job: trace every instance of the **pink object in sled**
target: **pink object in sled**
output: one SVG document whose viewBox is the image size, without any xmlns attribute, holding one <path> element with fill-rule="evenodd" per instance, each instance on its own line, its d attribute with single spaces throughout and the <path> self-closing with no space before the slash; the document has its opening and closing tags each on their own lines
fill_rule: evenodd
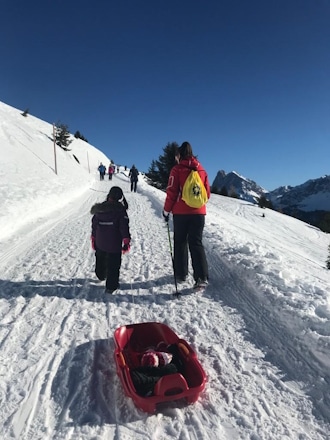
<svg viewBox="0 0 330 440">
<path fill-rule="evenodd" d="M 136 406 L 146 412 L 151 413 L 155 412 L 157 404 L 176 400 L 185 399 L 189 404 L 196 402 L 201 392 L 205 389 L 206 375 L 201 365 L 198 360 L 195 352 L 187 342 L 176 335 L 167 325 L 156 322 L 146 322 L 144 323 L 132 324 L 120 327 L 114 332 L 115 349 L 114 356 L 117 372 L 123 386 L 126 395 L 131 397 Z M 140 366 L 141 358 L 144 352 L 150 347 L 155 347 L 160 343 L 164 343 L 168 345 L 176 344 L 183 366 L 182 373 L 176 373 L 167 375 L 160 378 L 155 385 L 153 394 L 146 397 L 139 395 L 136 390 L 129 371 Z"/>
</svg>

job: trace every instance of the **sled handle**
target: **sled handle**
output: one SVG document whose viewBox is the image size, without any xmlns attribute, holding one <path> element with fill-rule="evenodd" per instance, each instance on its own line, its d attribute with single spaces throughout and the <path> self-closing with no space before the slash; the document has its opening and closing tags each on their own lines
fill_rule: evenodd
<svg viewBox="0 0 330 440">
<path fill-rule="evenodd" d="M 125 367 L 126 363 L 125 359 L 122 353 L 123 352 L 118 352 L 120 353 L 116 353 L 116 355 L 118 359 L 118 364 L 121 368 Z"/>
<path fill-rule="evenodd" d="M 154 390 L 154 395 L 159 396 L 168 396 L 180 394 L 188 390 L 189 389 L 186 381 L 184 377 L 179 373 L 174 373 L 176 374 L 172 374 L 165 376 L 161 377 L 156 384 Z"/>
<path fill-rule="evenodd" d="M 183 354 L 187 357 L 189 357 L 190 353 L 190 352 L 187 346 L 181 342 L 179 344 L 178 342 L 178 346 L 182 354 Z"/>
</svg>

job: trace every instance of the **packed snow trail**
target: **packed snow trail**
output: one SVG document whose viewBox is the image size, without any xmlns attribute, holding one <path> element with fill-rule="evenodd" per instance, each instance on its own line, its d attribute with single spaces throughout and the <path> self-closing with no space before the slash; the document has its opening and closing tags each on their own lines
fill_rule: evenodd
<svg viewBox="0 0 330 440">
<path fill-rule="evenodd" d="M 318 364 L 306 363 L 294 343 L 286 340 L 285 329 L 275 316 L 267 321 L 263 317 L 271 311 L 244 278 L 235 275 L 235 270 L 224 262 L 217 247 L 218 232 L 210 223 L 205 230 L 211 280 L 205 294 L 190 294 L 187 284 L 179 287 L 184 294 L 177 300 L 173 299 L 174 285 L 167 231 L 161 216 L 162 198 L 151 188 L 141 185 L 138 193 L 130 193 L 125 179 L 115 176 L 112 182 L 95 182 L 95 186 L 64 209 L 25 229 L 15 240 L 7 243 L 0 258 L 1 272 L 1 419 L 0 431 L 3 439 L 110 439 L 266 439 L 326 439 L 329 431 L 328 423 L 321 419 L 321 409 L 306 395 L 298 382 L 300 368 L 307 368 L 312 377 L 319 377 Z M 155 415 L 148 415 L 136 409 L 132 401 L 124 396 L 123 390 L 115 371 L 112 335 L 119 326 L 144 321 L 160 321 L 166 323 L 194 347 L 208 376 L 206 389 L 196 404 L 187 407 L 183 402 L 167 406 Z M 90 247 L 90 207 L 97 201 L 103 201 L 110 185 L 121 185 L 128 201 L 132 244 L 130 253 L 123 256 L 120 291 L 112 296 L 104 295 L 104 284 L 97 281 L 94 274 L 94 255 Z M 273 331 L 278 338 L 274 354 L 284 359 L 280 363 L 287 371 L 280 371 L 261 350 Z M 294 361 L 291 369 L 283 362 L 287 356 Z M 285 383 L 285 373 L 298 380 Z"/>
</svg>

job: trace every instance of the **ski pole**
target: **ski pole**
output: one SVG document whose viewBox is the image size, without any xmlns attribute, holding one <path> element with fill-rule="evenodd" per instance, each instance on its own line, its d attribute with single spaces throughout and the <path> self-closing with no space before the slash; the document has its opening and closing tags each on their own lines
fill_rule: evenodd
<svg viewBox="0 0 330 440">
<path fill-rule="evenodd" d="M 167 227 L 169 242 L 170 247 L 170 251 L 172 262 L 174 278 L 175 288 L 176 291 L 174 295 L 177 297 L 179 296 L 179 294 L 177 286 L 177 281 L 175 269 L 174 260 L 173 254 L 172 245 L 170 234 L 169 224 L 167 221 Z"/>
</svg>

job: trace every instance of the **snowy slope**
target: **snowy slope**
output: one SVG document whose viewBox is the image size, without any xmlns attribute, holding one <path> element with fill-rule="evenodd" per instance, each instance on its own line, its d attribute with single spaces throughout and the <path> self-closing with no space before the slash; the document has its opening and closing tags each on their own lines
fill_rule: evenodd
<svg viewBox="0 0 330 440">
<path fill-rule="evenodd" d="M 53 126 L 30 115 L 23 117 L 20 111 L 0 102 L 0 139 L 1 147 L 0 182 L 0 197 L 4 207 L 0 213 L 0 238 L 14 231 L 19 224 L 24 225 L 27 220 L 35 220 L 42 210 L 48 213 L 65 205 L 67 201 L 76 198 L 87 190 L 90 186 L 90 182 L 95 179 L 95 171 L 101 161 L 108 167 L 109 160 L 105 155 L 94 147 L 79 139 L 72 137 L 72 142 L 69 147 L 71 151 L 67 152 L 57 146 L 55 156 L 53 141 Z M 12 220 L 8 223 L 8 214 Z"/>
<path fill-rule="evenodd" d="M 18 111 L 0 103 L 0 150 L 1 154 L 0 173 L 1 208 L 0 227 L 0 304 L 1 324 L 0 439 L 181 439 L 279 439 L 328 439 L 330 430 L 330 299 L 329 292 L 330 272 L 324 268 L 330 236 L 300 221 L 273 211 L 263 210 L 246 202 L 212 195 L 206 219 L 205 244 L 210 270 L 210 285 L 204 294 L 192 294 L 188 283 L 180 287 L 183 296 L 179 300 L 171 299 L 174 288 L 168 237 L 161 215 L 164 193 L 147 185 L 141 178 L 138 185 L 138 193 L 131 193 L 123 169 L 112 181 L 99 181 L 96 169 L 99 161 L 109 162 L 102 153 L 82 141 L 73 141 L 74 154 L 81 154 L 81 166 L 67 153 L 59 151 L 58 176 L 53 170 L 51 141 L 47 139 L 51 125 L 32 117 L 23 118 Z M 145 321 L 162 321 L 193 346 L 208 376 L 207 386 L 195 405 L 170 405 L 153 415 L 140 412 L 125 395 L 116 373 L 113 358 L 113 333 L 118 326 Z M 121 186 L 128 201 L 132 240 L 131 252 L 123 257 L 120 292 L 111 296 L 105 296 L 103 283 L 97 281 L 93 272 L 94 256 L 90 246 L 90 207 L 97 201 L 102 201 L 112 184 Z M 87 153 L 93 166 L 87 167 Z"/>
</svg>

